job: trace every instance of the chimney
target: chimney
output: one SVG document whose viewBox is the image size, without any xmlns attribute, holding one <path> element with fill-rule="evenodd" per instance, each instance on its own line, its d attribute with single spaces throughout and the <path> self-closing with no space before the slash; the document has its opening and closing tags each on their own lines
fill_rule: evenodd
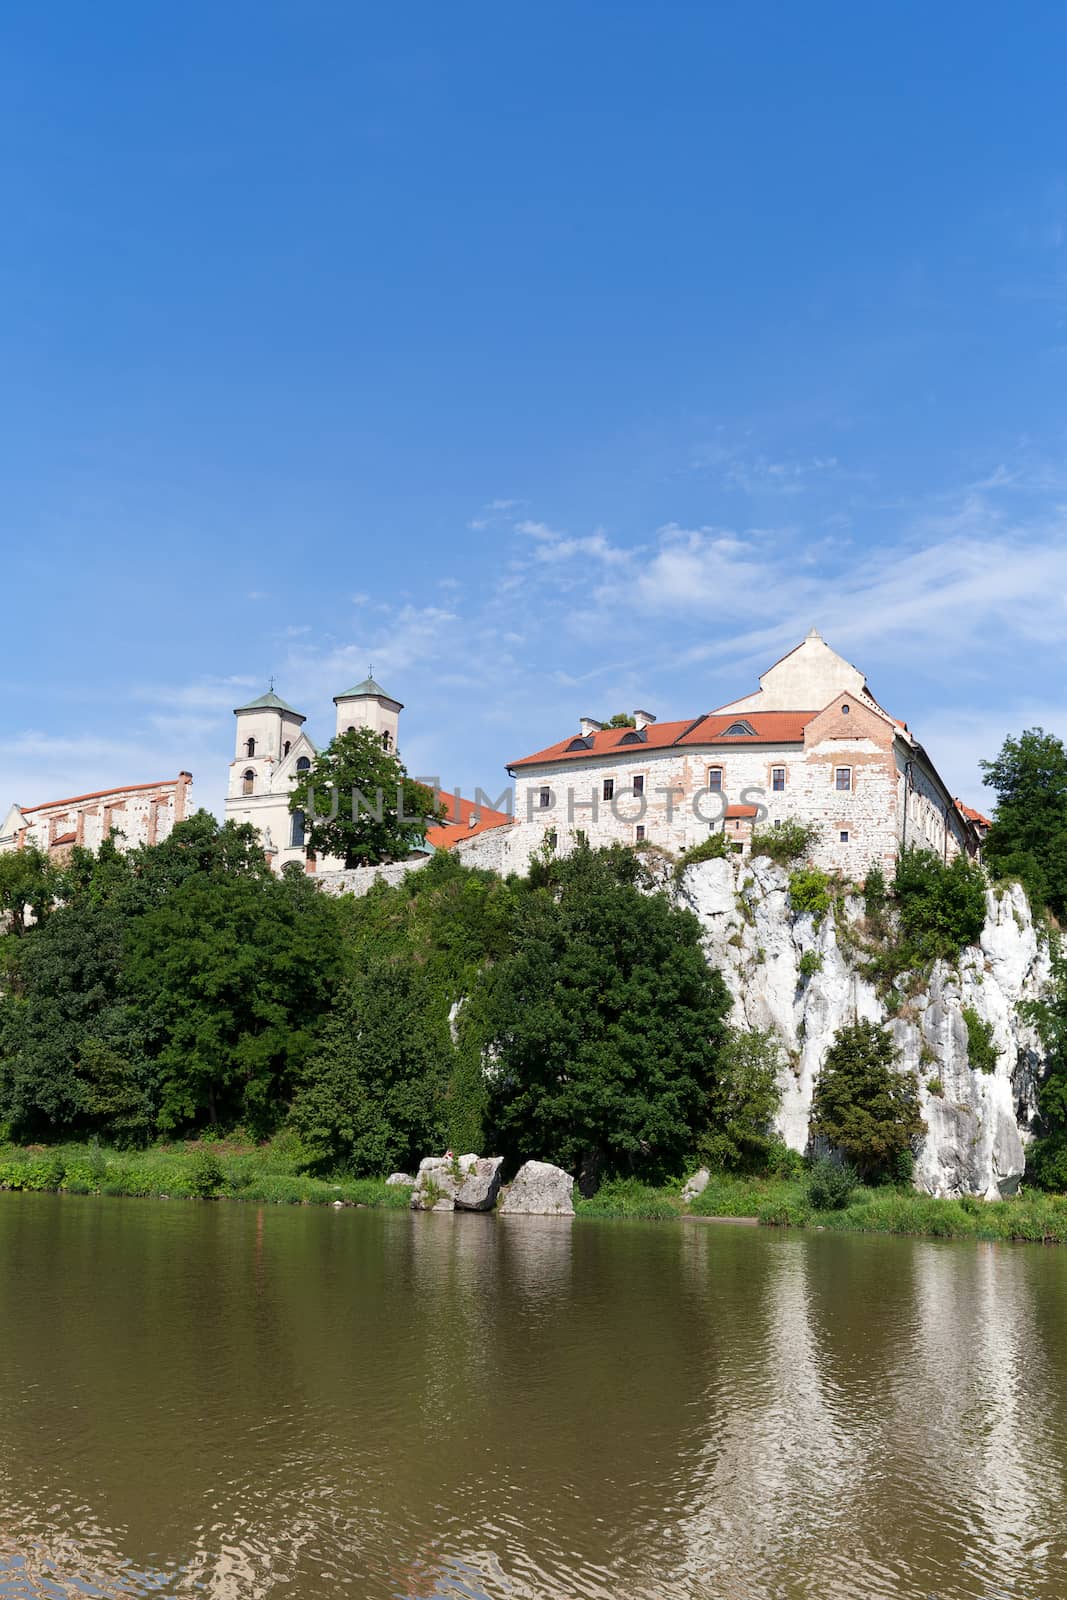
<svg viewBox="0 0 1067 1600">
<path fill-rule="evenodd" d="M 602 731 L 604 724 L 599 720 L 589 717 L 584 716 L 580 718 L 580 733 L 582 737 L 587 737 L 595 732 Z"/>
<path fill-rule="evenodd" d="M 655 715 L 645 710 L 640 709 L 636 709 L 632 712 L 635 722 L 636 729 L 640 731 L 656 721 Z"/>
</svg>

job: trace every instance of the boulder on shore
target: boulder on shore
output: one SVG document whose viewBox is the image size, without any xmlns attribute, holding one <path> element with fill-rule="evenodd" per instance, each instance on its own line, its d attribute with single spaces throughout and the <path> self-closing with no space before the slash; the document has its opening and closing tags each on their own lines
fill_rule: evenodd
<svg viewBox="0 0 1067 1600">
<path fill-rule="evenodd" d="M 499 1190 L 503 1157 L 480 1158 L 473 1153 L 457 1157 L 427 1157 L 421 1161 L 411 1200 L 411 1209 L 443 1211 L 459 1210 L 488 1211 L 493 1209 Z"/>
<path fill-rule="evenodd" d="M 414 1186 L 416 1179 L 411 1175 L 401 1172 L 396 1172 L 389 1175 L 386 1181 L 387 1185 L 399 1186 L 403 1185 L 408 1186 Z"/>
<path fill-rule="evenodd" d="M 686 1182 L 681 1192 L 682 1202 L 689 1203 L 705 1190 L 710 1180 L 710 1171 L 703 1166 L 695 1172 Z"/>
<path fill-rule="evenodd" d="M 500 1215 L 550 1215 L 573 1216 L 573 1177 L 553 1164 L 529 1160 L 523 1165 L 506 1191 L 499 1209 Z"/>
</svg>

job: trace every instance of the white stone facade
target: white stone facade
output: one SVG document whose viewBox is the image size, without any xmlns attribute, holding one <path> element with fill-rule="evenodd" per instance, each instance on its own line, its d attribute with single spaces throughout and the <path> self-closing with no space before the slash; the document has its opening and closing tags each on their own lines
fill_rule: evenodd
<svg viewBox="0 0 1067 1600">
<path fill-rule="evenodd" d="M 62 859 L 75 845 L 95 852 L 111 836 L 122 851 L 162 842 L 191 811 L 192 776 L 182 771 L 176 778 L 97 791 L 33 806 L 12 805 L 0 828 L 0 852 L 36 847 Z"/>
<path fill-rule="evenodd" d="M 515 781 L 515 836 L 506 843 L 508 855 L 525 860 L 546 840 L 565 851 L 580 830 L 594 844 L 647 842 L 680 854 L 722 828 L 733 847 L 746 854 L 753 827 L 766 830 L 790 818 L 816 827 L 820 836 L 812 857 L 820 867 L 859 879 L 873 862 L 890 868 L 903 844 L 927 846 L 946 856 L 977 852 L 979 839 L 915 738 L 876 703 L 861 674 L 813 633 L 762 678 L 760 691 L 704 717 L 658 727 L 648 713 L 635 714 L 636 729 L 606 729 L 589 717 L 581 719 L 579 735 L 511 766 Z M 809 697 L 829 691 L 828 698 L 813 706 Z"/>
</svg>

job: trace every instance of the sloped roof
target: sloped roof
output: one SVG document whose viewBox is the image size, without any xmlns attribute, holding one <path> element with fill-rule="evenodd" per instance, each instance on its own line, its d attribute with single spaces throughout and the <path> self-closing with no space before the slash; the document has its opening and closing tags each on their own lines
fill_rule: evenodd
<svg viewBox="0 0 1067 1600">
<path fill-rule="evenodd" d="M 335 700 L 362 697 L 379 697 L 391 700 L 394 698 L 371 676 L 369 676 L 359 683 L 334 697 Z"/>
<path fill-rule="evenodd" d="M 991 820 L 979 811 L 963 802 L 960 798 L 956 797 L 954 801 L 957 808 L 965 818 L 973 823 L 986 828 L 991 828 L 993 825 Z"/>
<path fill-rule="evenodd" d="M 585 737 L 579 748 L 570 749 L 578 740 L 574 734 L 534 754 L 509 762 L 510 769 L 592 757 L 601 761 L 617 753 L 682 746 L 802 743 L 806 726 L 818 713 L 814 711 L 775 712 L 709 713 L 682 721 L 658 723 L 647 726 L 640 744 L 626 737 L 634 731 L 623 728 L 605 729 Z M 741 720 L 753 728 L 753 734 L 727 735 L 725 730 Z"/>
<path fill-rule="evenodd" d="M 66 807 L 88 801 L 106 798 L 117 794 L 136 793 L 148 790 L 164 791 L 177 787 L 178 780 L 173 777 L 153 783 L 127 784 L 108 789 L 87 793 L 30 806 L 19 806 L 18 809 L 25 815 L 38 811 L 49 810 L 59 807 Z M 178 776 L 190 777 L 187 773 Z"/>
<path fill-rule="evenodd" d="M 471 801 L 460 797 L 457 804 L 456 794 L 438 790 L 435 797 L 445 812 L 441 822 L 430 827 L 426 835 L 427 842 L 436 849 L 451 849 L 461 840 L 510 823 L 514 820 L 510 815 L 485 806 L 478 807 Z"/>
<path fill-rule="evenodd" d="M 270 690 L 265 694 L 247 704 L 234 708 L 234 713 L 264 709 L 272 709 L 281 711 L 296 717 L 302 721 L 306 719 L 292 707 L 278 696 L 274 691 Z"/>
</svg>

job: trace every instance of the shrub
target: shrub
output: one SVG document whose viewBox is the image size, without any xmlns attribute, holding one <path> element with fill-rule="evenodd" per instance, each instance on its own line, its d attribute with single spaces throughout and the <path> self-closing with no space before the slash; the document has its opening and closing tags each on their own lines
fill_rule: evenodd
<svg viewBox="0 0 1067 1600">
<path fill-rule="evenodd" d="M 673 870 L 674 880 L 679 881 L 689 867 L 707 860 L 724 859 L 729 853 L 728 842 L 724 833 L 717 831 L 710 834 L 707 839 L 685 851 L 678 859 Z"/>
<path fill-rule="evenodd" d="M 774 1196 L 759 1203 L 757 1210 L 759 1224 L 766 1226 L 786 1226 L 801 1227 L 806 1226 L 810 1219 L 808 1208 L 802 1201 L 786 1196 Z"/>
<path fill-rule="evenodd" d="M 807 951 L 801 956 L 798 966 L 799 977 L 806 982 L 815 974 L 821 971 L 823 967 L 823 956 L 815 951 Z"/>
<path fill-rule="evenodd" d="M 886 907 L 888 896 L 888 890 L 884 873 L 880 866 L 873 864 L 868 871 L 863 886 L 865 912 L 868 918 L 876 922 L 883 916 Z"/>
<path fill-rule="evenodd" d="M 936 1076 L 932 1076 L 927 1081 L 926 1086 L 928 1093 L 932 1096 L 939 1098 L 943 1098 L 944 1094 L 944 1088 L 942 1080 Z"/>
<path fill-rule="evenodd" d="M 780 1137 L 772 1137 L 769 1143 L 767 1162 L 767 1170 L 770 1175 L 788 1181 L 797 1181 L 804 1177 L 805 1169 L 805 1162 L 802 1154 L 788 1146 Z"/>
<path fill-rule="evenodd" d="M 216 1155 L 208 1150 L 202 1149 L 197 1151 L 193 1157 L 188 1176 L 189 1191 L 192 1195 L 202 1198 L 215 1197 L 223 1186 L 225 1179 L 224 1172 Z"/>
<path fill-rule="evenodd" d="M 995 1071 L 998 1059 L 998 1052 L 993 1041 L 993 1030 L 991 1024 L 982 1020 L 972 1007 L 963 1007 L 962 1015 L 967 1029 L 968 1045 L 968 1060 L 971 1068 L 990 1075 Z"/>
<path fill-rule="evenodd" d="M 814 914 L 817 920 L 821 919 L 830 908 L 830 880 L 827 874 L 815 868 L 802 868 L 790 874 L 789 887 L 790 902 L 794 912 Z"/>
<path fill-rule="evenodd" d="M 773 1030 L 731 1030 L 724 1041 L 708 1103 L 709 1128 L 699 1145 L 700 1156 L 712 1168 L 753 1171 L 765 1169 L 772 1146 L 770 1126 L 781 1097 L 777 1079 L 781 1061 L 781 1045 Z"/>
<path fill-rule="evenodd" d="M 897 1157 L 927 1130 L 919 1112 L 917 1078 L 913 1072 L 900 1072 L 896 1067 L 897 1052 L 889 1035 L 872 1022 L 862 1021 L 840 1028 L 828 1052 L 813 1094 L 811 1132 L 824 1138 L 854 1164 L 863 1177 L 895 1174 Z"/>
<path fill-rule="evenodd" d="M 960 854 L 946 865 L 933 851 L 913 848 L 904 851 L 898 859 L 894 881 L 894 892 L 898 903 L 903 943 L 912 955 L 911 963 L 940 958 L 955 959 L 966 946 L 977 942 L 984 926 L 986 909 L 984 878 L 981 869 Z"/>
<path fill-rule="evenodd" d="M 818 1211 L 842 1210 L 846 1207 L 858 1185 L 858 1176 L 853 1167 L 845 1163 L 840 1163 L 828 1158 L 822 1158 L 813 1165 L 808 1179 L 807 1194 L 811 1206 Z"/>
<path fill-rule="evenodd" d="M 781 865 L 788 865 L 807 856 L 818 841 L 820 834 L 818 826 L 812 823 L 805 824 L 793 819 L 786 819 L 780 826 L 753 832 L 750 852 L 752 856 L 763 855 Z"/>
</svg>

